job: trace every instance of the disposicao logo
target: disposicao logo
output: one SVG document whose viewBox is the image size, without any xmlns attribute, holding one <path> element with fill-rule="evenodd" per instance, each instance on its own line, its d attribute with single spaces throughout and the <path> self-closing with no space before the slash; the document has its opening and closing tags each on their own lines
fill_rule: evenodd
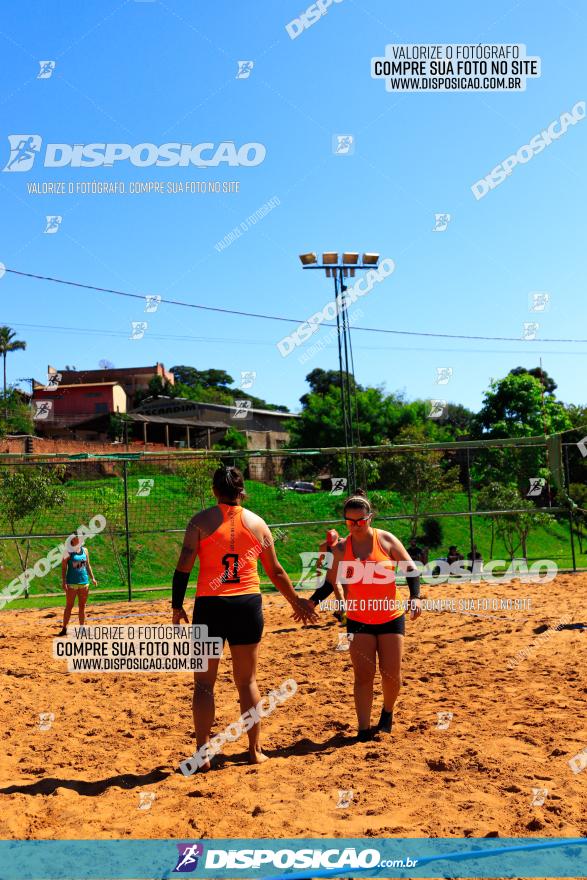
<svg viewBox="0 0 587 880">
<path fill-rule="evenodd" d="M 134 167 L 187 167 L 191 165 L 199 167 L 215 167 L 222 165 L 252 167 L 262 163 L 266 155 L 266 148 L 262 143 L 252 142 L 237 146 L 233 141 L 216 144 L 208 142 L 198 144 L 172 143 L 157 145 L 150 143 L 141 143 L 137 145 L 96 143 L 84 144 L 46 144 L 43 162 L 44 167 L 55 168 L 69 167 L 79 168 L 113 167 L 114 163 L 128 160 Z M 10 156 L 3 172 L 27 171 L 31 169 L 41 148 L 42 140 L 40 135 L 8 135 L 10 147 Z"/>
<path fill-rule="evenodd" d="M 189 844 L 184 843 L 177 844 L 178 852 L 178 861 L 172 873 L 184 873 L 193 872 L 196 868 L 198 864 L 198 860 L 203 854 L 203 844 Z"/>
<path fill-rule="evenodd" d="M 3 171 L 28 171 L 33 166 L 36 156 L 40 149 L 42 142 L 40 135 L 9 135 L 8 138 L 10 146 L 10 157 Z"/>
</svg>

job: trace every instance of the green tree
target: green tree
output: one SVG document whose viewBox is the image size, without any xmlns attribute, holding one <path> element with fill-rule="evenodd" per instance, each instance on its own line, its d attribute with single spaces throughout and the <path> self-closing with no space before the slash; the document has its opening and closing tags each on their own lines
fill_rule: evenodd
<svg viewBox="0 0 587 880">
<path fill-rule="evenodd" d="M 5 402 L 7 395 L 6 363 L 7 353 L 21 350 L 25 350 L 27 343 L 23 341 L 15 339 L 16 333 L 9 326 L 0 326 L 0 353 L 3 358 L 3 395 Z M 8 411 L 5 404 L 5 418 L 8 419 Z"/>
<path fill-rule="evenodd" d="M 401 510 L 413 516 L 410 527 L 410 538 L 416 538 L 419 522 L 422 516 L 440 507 L 453 495 L 461 490 L 458 467 L 450 465 L 440 451 L 428 449 L 420 445 L 426 442 L 426 432 L 422 426 L 400 429 L 396 440 L 398 444 L 419 444 L 413 449 L 395 452 L 392 446 L 390 453 L 386 453 L 381 468 L 383 480 L 398 493 Z"/>
<path fill-rule="evenodd" d="M 234 380 L 226 371 L 218 369 L 209 369 L 200 371 L 193 367 L 181 365 L 171 367 L 171 372 L 174 374 L 175 382 L 193 387 L 201 386 L 205 388 L 224 388 L 232 384 Z"/>
<path fill-rule="evenodd" d="M 106 530 L 109 539 L 112 552 L 118 571 L 121 584 L 127 584 L 127 575 L 123 561 L 123 553 L 119 546 L 119 539 L 126 527 L 124 512 L 124 498 L 123 483 L 120 478 L 115 485 L 99 485 L 95 491 L 95 499 L 97 508 L 107 521 Z"/>
<path fill-rule="evenodd" d="M 473 411 L 462 405 L 448 402 L 445 417 L 439 421 L 439 427 L 446 428 L 452 439 L 457 439 L 462 436 L 468 436 L 472 434 L 475 428 L 475 421 L 476 415 Z"/>
<path fill-rule="evenodd" d="M 477 510 L 488 510 L 505 511 L 512 510 L 524 511 L 520 513 L 500 513 L 491 517 L 492 531 L 490 558 L 493 556 L 494 540 L 496 536 L 501 538 L 511 559 L 515 557 L 516 551 L 521 548 L 523 558 L 527 558 L 527 542 L 530 532 L 536 527 L 549 525 L 552 521 L 550 516 L 536 508 L 532 502 L 521 496 L 516 487 L 511 485 L 504 485 L 498 482 L 493 482 L 486 486 L 479 494 L 477 498 Z"/>
<path fill-rule="evenodd" d="M 538 367 L 530 369 L 521 366 L 510 370 L 509 375 L 517 376 L 526 374 L 534 377 L 538 379 L 547 393 L 553 393 L 556 389 L 558 387 L 556 382 L 549 376 L 547 372 Z"/>
<path fill-rule="evenodd" d="M 353 400 L 353 419 L 356 429 L 355 442 L 359 445 L 378 445 L 395 440 L 402 428 L 419 427 L 428 442 L 449 441 L 473 431 L 474 413 L 459 404 L 449 404 L 446 415 L 442 420 L 429 419 L 430 403 L 422 400 L 406 401 L 404 394 L 388 393 L 381 387 L 364 387 L 356 384 L 352 376 L 349 378 Z M 340 389 L 340 376 L 338 371 L 317 368 L 305 376 L 311 390 L 300 398 L 302 409 L 300 416 L 290 427 L 290 447 L 339 446 L 344 444 Z"/>
<path fill-rule="evenodd" d="M 540 379 L 528 372 L 508 374 L 505 378 L 492 382 L 488 391 L 484 395 L 484 401 L 476 420 L 477 435 L 483 438 L 506 438 L 542 436 L 564 431 L 572 426 L 568 413 L 563 404 L 555 398 L 554 393 L 546 391 Z M 548 478 L 546 454 L 543 447 L 520 447 L 504 449 L 487 449 L 476 457 L 472 473 L 477 483 L 497 482 L 506 485 L 517 484 L 520 490 L 528 486 L 528 479 L 541 476 Z"/>
<path fill-rule="evenodd" d="M 582 440 L 587 434 L 587 406 L 581 405 L 570 404 L 565 407 L 567 415 L 570 420 L 572 427 L 576 430 L 572 433 L 566 435 L 564 439 L 566 443 L 571 443 L 565 450 L 565 457 L 568 462 L 569 470 L 568 482 L 572 484 L 587 484 L 587 458 L 580 453 L 579 448 L 575 444 Z"/>
<path fill-rule="evenodd" d="M 4 409 L 0 421 L 0 437 L 9 433 L 14 434 L 34 434 L 34 424 L 30 405 L 26 402 L 21 392 L 15 388 L 10 388 L 4 401 Z"/>
<path fill-rule="evenodd" d="M 175 397 L 179 396 L 178 391 L 178 385 L 173 385 L 166 379 L 161 376 L 157 375 L 151 378 L 148 383 L 148 388 L 144 390 L 139 390 L 135 392 L 133 402 L 134 406 L 139 406 L 145 400 L 152 397 Z"/>
<path fill-rule="evenodd" d="M 302 397 L 303 408 L 298 419 L 290 423 L 290 448 L 332 447 L 344 445 L 344 431 L 341 408 L 340 389 L 331 384 L 326 391 L 310 392 Z M 386 395 L 381 388 L 357 388 L 356 392 L 356 411 L 353 404 L 354 421 L 356 428 L 355 442 L 364 445 L 379 445 L 386 439 L 395 435 L 401 426 L 412 419 L 416 421 L 414 406 L 405 406 L 401 399 L 394 395 Z"/>
<path fill-rule="evenodd" d="M 65 474 L 65 466 L 46 467 L 23 465 L 10 471 L 4 471 L 0 478 L 0 504 L 1 516 L 8 524 L 12 534 L 16 536 L 20 533 L 25 537 L 15 537 L 14 541 L 22 571 L 26 572 L 31 546 L 30 538 L 40 515 L 64 503 L 66 495 L 62 484 Z M 25 598 L 28 598 L 28 581 L 25 588 Z"/>
<path fill-rule="evenodd" d="M 325 370 L 321 368 L 315 368 L 306 376 L 306 380 L 310 387 L 310 392 L 303 395 L 300 399 L 301 405 L 306 405 L 309 394 L 325 394 L 333 387 L 339 389 L 340 396 L 340 371 L 336 370 Z M 351 393 L 355 390 L 359 390 L 361 386 L 356 385 L 354 376 L 343 372 L 343 378 L 346 386 L 347 380 L 350 385 Z"/>
<path fill-rule="evenodd" d="M 573 510 L 573 518 L 575 526 L 575 530 L 579 543 L 580 553 L 583 553 L 584 530 L 587 523 L 587 486 L 582 483 L 571 483 L 569 487 L 569 496 L 577 507 Z"/>
<path fill-rule="evenodd" d="M 493 438 L 535 436 L 563 431 L 572 426 L 568 415 L 563 404 L 555 398 L 554 394 L 545 390 L 540 380 L 528 372 L 518 374 L 508 374 L 505 378 L 492 382 L 489 389 L 484 395 L 484 401 L 476 420 L 483 436 Z"/>
<path fill-rule="evenodd" d="M 221 441 L 213 445 L 213 450 L 246 450 L 248 446 L 246 435 L 230 425 Z M 234 455 L 234 465 L 244 472 L 247 465 L 247 457 Z"/>
<path fill-rule="evenodd" d="M 133 439 L 135 422 L 125 413 L 116 412 L 110 414 L 108 432 L 108 437 L 113 440 L 124 441 L 128 438 L 129 440 Z"/>
<path fill-rule="evenodd" d="M 212 476 L 222 462 L 217 458 L 199 457 L 178 465 L 178 473 L 182 477 L 184 490 L 189 497 L 195 499 L 199 505 L 199 509 L 203 509 L 213 501 L 212 484 Z"/>
<path fill-rule="evenodd" d="M 200 384 L 198 377 L 199 373 L 194 367 L 182 365 L 172 366 L 170 370 L 173 373 L 176 384 L 182 384 L 188 386 L 195 386 Z"/>
</svg>

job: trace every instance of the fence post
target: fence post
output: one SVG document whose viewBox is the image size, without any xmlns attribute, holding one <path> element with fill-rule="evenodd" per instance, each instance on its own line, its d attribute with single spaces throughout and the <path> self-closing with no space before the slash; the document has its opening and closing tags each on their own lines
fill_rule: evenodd
<svg viewBox="0 0 587 880">
<path fill-rule="evenodd" d="M 468 499 L 469 521 L 471 552 L 471 571 L 473 572 L 475 564 L 474 537 L 474 531 L 472 509 L 471 477 L 470 466 L 470 451 L 467 446 L 467 455 L 466 459 L 467 465 L 467 489 Z"/>
<path fill-rule="evenodd" d="M 572 559 L 573 569 L 573 573 L 577 572 L 574 536 L 573 532 L 574 528 L 574 522 L 572 504 L 570 502 L 569 507 L 569 513 L 568 515 L 570 531 L 570 539 Z M 563 444 L 565 452 L 565 467 L 566 485 L 565 487 L 567 500 L 571 502 L 571 500 L 569 492 L 570 484 L 570 474 L 568 448 L 568 444 Z"/>
<path fill-rule="evenodd" d="M 569 516 L 570 538 L 572 558 L 573 572 L 576 573 L 577 571 L 575 550 L 574 535 L 573 536 L 574 523 L 572 509 L 569 509 Z"/>
<path fill-rule="evenodd" d="M 124 459 L 123 464 L 124 501 L 125 521 L 126 558 L 127 564 L 128 601 L 132 601 L 132 578 L 131 571 L 130 548 L 129 516 L 128 507 L 128 461 Z"/>
</svg>

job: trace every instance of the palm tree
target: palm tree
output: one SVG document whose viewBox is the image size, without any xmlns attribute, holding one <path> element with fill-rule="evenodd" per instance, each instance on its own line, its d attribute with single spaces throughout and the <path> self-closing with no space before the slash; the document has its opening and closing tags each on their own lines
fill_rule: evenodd
<svg viewBox="0 0 587 880">
<path fill-rule="evenodd" d="M 0 326 L 0 353 L 3 357 L 3 395 L 5 403 L 5 418 L 8 418 L 8 410 L 6 402 L 7 387 L 6 376 L 6 356 L 9 351 L 26 350 L 26 342 L 14 339 L 15 333 L 9 326 Z"/>
</svg>

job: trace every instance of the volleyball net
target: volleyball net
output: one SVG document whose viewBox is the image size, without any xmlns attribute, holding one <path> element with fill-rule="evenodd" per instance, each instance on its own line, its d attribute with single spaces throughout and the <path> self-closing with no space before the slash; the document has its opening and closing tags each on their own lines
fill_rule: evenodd
<svg viewBox="0 0 587 880">
<path fill-rule="evenodd" d="M 211 477 L 220 463 L 237 465 L 244 473 L 247 495 L 244 504 L 264 518 L 274 532 L 278 556 L 295 584 L 303 574 L 302 554 L 317 549 L 328 528 L 337 528 L 346 536 L 342 510 L 350 489 L 347 475 L 353 471 L 375 510 L 374 525 L 396 533 L 406 546 L 418 547 L 429 560 L 445 559 L 451 546 L 466 559 L 551 560 L 562 570 L 578 570 L 585 566 L 587 545 L 583 535 L 585 499 L 582 494 L 587 463 L 580 430 L 544 437 L 371 447 L 261 450 L 177 450 L 166 453 L 123 452 L 110 455 L 0 455 L 0 569 L 4 586 L 35 566 L 72 533 L 99 516 L 106 526 L 87 542 L 100 592 L 129 598 L 158 589 L 168 589 L 187 523 L 196 512 L 215 503 Z M 61 594 L 60 570 L 30 579 L 29 597 Z"/>
</svg>

